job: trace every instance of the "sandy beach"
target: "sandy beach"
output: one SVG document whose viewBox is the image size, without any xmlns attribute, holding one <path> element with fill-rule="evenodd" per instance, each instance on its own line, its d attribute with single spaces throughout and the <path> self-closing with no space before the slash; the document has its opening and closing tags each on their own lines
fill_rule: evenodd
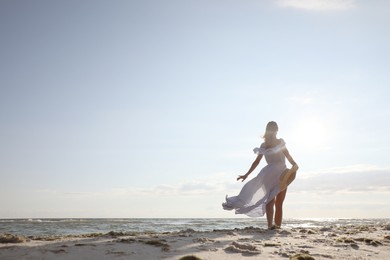
<svg viewBox="0 0 390 260">
<path fill-rule="evenodd" d="M 134 233 L 112 232 L 104 234 L 92 234 L 75 236 L 55 237 L 28 237 L 0 234 L 0 259 L 107 259 L 182 259 L 247 259 L 390 259 L 390 225 L 354 225 L 352 226 L 333 226 L 318 228 L 291 228 L 272 230 L 250 227 L 242 229 L 218 230 L 203 232 L 199 232 L 189 229 L 178 232 L 152 233 Z"/>
</svg>

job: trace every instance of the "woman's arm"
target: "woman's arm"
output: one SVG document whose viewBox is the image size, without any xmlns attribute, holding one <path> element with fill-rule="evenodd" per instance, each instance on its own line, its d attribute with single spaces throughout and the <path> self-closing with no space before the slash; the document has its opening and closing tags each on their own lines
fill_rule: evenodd
<svg viewBox="0 0 390 260">
<path fill-rule="evenodd" d="M 296 172 L 297 172 L 299 168 L 297 164 L 289 153 L 289 151 L 285 148 L 284 147 L 283 152 L 284 154 L 288 160 L 291 164 L 292 165 L 291 169 L 288 170 L 287 174 L 287 178 L 285 178 L 281 184 L 282 190 L 284 190 L 290 184 L 295 180 L 296 176 Z"/>
<path fill-rule="evenodd" d="M 263 155 L 261 154 L 259 154 L 256 158 L 254 162 L 252 164 L 250 168 L 246 174 L 244 175 L 239 175 L 237 179 L 237 181 L 241 179 L 242 179 L 242 183 L 249 175 L 259 164 L 261 160 Z"/>
<path fill-rule="evenodd" d="M 286 147 L 285 149 L 284 147 L 283 152 L 287 159 L 290 163 L 293 166 L 297 168 L 295 169 L 298 169 L 298 165 L 297 164 L 292 157 Z"/>
</svg>

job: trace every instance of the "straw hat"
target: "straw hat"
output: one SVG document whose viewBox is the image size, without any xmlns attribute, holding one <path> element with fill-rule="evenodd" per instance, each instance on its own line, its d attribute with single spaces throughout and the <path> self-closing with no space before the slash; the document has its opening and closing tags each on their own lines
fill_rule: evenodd
<svg viewBox="0 0 390 260">
<path fill-rule="evenodd" d="M 298 167 L 297 165 L 293 165 L 290 170 L 287 168 L 282 174 L 280 177 L 280 191 L 282 191 L 286 189 L 288 185 L 290 185 L 294 180 L 296 176 L 296 173 L 298 169 Z"/>
</svg>

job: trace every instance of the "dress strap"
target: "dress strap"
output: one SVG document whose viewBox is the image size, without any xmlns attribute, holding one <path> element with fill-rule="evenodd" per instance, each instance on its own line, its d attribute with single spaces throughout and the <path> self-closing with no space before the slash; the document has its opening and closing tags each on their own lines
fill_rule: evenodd
<svg viewBox="0 0 390 260">
<path fill-rule="evenodd" d="M 284 140 L 282 139 L 280 139 L 280 144 L 277 145 L 271 148 L 266 149 L 261 147 L 257 147 L 253 149 L 253 152 L 258 155 L 262 154 L 263 155 L 267 152 L 276 152 L 283 148 L 285 145 L 286 144 Z"/>
<path fill-rule="evenodd" d="M 266 150 L 265 148 L 259 148 L 257 147 L 253 149 L 253 152 L 258 155 L 262 154 L 263 156 Z"/>
</svg>

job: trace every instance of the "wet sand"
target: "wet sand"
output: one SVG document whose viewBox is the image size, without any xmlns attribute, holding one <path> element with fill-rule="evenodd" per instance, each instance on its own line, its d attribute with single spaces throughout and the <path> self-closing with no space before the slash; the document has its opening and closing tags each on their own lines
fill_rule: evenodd
<svg viewBox="0 0 390 260">
<path fill-rule="evenodd" d="M 91 234 L 75 236 L 49 237 L 30 237 L 16 236 L 9 234 L 0 234 L 0 259 L 99 259 L 178 259 L 189 256 L 183 259 L 211 259 L 215 260 L 238 259 L 390 259 L 390 225 L 355 225 L 353 226 L 328 226 L 320 228 L 291 228 L 272 230 L 250 227 L 243 229 L 219 230 L 204 232 L 199 232 L 189 229 L 178 232 L 154 233 L 134 233 L 112 232 L 105 234 Z"/>
</svg>

